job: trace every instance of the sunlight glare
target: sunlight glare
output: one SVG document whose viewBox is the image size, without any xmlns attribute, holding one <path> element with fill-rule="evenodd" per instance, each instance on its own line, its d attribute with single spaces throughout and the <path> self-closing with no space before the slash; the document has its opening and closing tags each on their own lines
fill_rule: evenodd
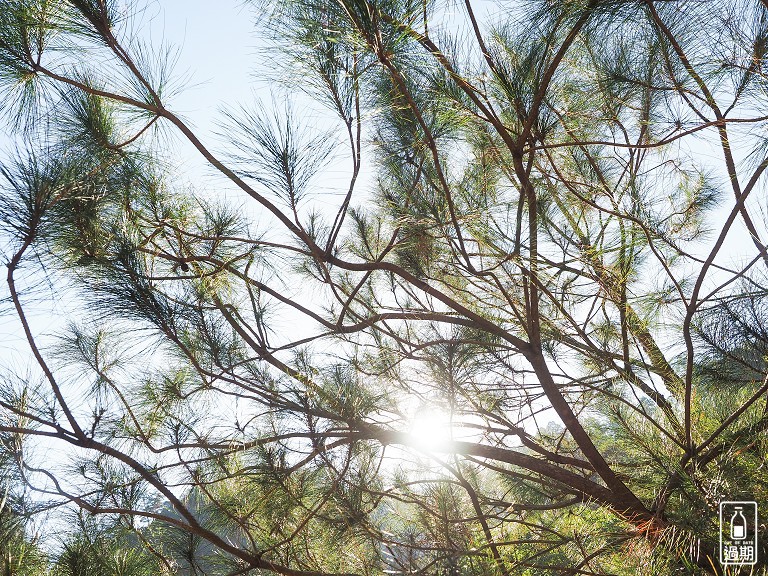
<svg viewBox="0 0 768 576">
<path fill-rule="evenodd" d="M 439 452 L 447 449 L 453 439 L 453 431 L 449 414 L 441 410 L 433 408 L 423 408 L 414 415 L 409 432 L 413 439 L 414 446 L 422 450 L 433 452 Z"/>
</svg>

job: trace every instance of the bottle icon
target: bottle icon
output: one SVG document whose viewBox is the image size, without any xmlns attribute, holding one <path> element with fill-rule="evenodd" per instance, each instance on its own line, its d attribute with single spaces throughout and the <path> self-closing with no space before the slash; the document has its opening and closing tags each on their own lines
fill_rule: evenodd
<svg viewBox="0 0 768 576">
<path fill-rule="evenodd" d="M 742 513 L 742 507 L 737 506 L 734 513 L 731 518 L 731 538 L 734 540 L 744 540 L 747 536 L 747 523 L 746 519 Z"/>
</svg>

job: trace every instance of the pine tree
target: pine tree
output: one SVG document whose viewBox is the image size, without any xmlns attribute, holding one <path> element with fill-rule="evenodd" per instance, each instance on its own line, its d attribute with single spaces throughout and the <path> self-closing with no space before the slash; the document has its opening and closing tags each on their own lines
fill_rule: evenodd
<svg viewBox="0 0 768 576">
<path fill-rule="evenodd" d="M 768 3 L 749 0 L 547 0 L 501 4 L 485 19 L 476 4 L 397 0 L 290 0 L 254 5 L 274 42 L 275 68 L 288 96 L 298 88 L 327 109 L 331 134 L 315 128 L 294 110 L 255 103 L 224 112 L 219 121 L 228 145 L 207 142 L 173 107 L 171 60 L 154 55 L 133 24 L 138 5 L 104 0 L 0 0 L 0 85 L 4 123 L 21 144 L 2 161 L 0 211 L 9 305 L 28 343 L 34 370 L 16 373 L 9 366 L 0 389 L 0 433 L 12 436 L 15 471 L 39 507 L 79 517 L 52 568 L 74 576 L 80 564 L 99 573 L 260 574 L 618 574 L 719 573 L 717 501 L 741 498 L 765 502 L 766 373 L 764 172 L 768 164 L 764 137 Z M 245 201 L 246 209 L 216 199 L 215 190 L 189 190 L 170 166 L 170 137 L 182 137 Z M 50 298 L 69 322 L 52 340 L 30 318 Z M 321 193 L 342 154 L 349 163 L 347 183 L 335 195 Z M 757 570 L 765 571 L 768 557 L 762 528 Z M 736 257 L 726 251 L 735 238 L 745 238 Z M 53 446 L 61 458 L 35 456 Z"/>
</svg>

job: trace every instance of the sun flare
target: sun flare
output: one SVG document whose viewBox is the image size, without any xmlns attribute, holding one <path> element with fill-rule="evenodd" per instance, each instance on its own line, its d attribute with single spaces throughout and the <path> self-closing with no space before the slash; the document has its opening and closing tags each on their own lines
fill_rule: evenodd
<svg viewBox="0 0 768 576">
<path fill-rule="evenodd" d="M 435 452 L 447 449 L 453 439 L 454 428 L 450 414 L 442 410 L 435 408 L 422 408 L 416 412 L 412 420 L 409 432 L 412 437 L 415 447 L 427 451 Z"/>
</svg>

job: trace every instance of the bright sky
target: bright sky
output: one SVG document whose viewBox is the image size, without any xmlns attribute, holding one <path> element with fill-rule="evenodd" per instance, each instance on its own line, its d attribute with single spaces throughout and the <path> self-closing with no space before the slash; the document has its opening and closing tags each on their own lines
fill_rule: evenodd
<svg viewBox="0 0 768 576">
<path fill-rule="evenodd" d="M 170 45 L 177 49 L 178 60 L 174 68 L 174 78 L 183 79 L 182 89 L 171 98 L 170 107 L 190 124 L 208 145 L 214 144 L 218 112 L 224 106 L 232 106 L 253 102 L 254 96 L 269 99 L 270 87 L 260 73 L 271 58 L 266 49 L 266 42 L 256 34 L 256 18 L 252 8 L 244 5 L 243 0 L 218 0 L 214 2 L 202 0 L 157 0 L 148 4 L 144 18 L 145 22 L 140 32 L 153 46 Z M 179 158 L 185 160 L 183 165 L 195 176 L 202 174 L 199 154 L 186 143 L 179 140 L 182 145 Z"/>
</svg>

